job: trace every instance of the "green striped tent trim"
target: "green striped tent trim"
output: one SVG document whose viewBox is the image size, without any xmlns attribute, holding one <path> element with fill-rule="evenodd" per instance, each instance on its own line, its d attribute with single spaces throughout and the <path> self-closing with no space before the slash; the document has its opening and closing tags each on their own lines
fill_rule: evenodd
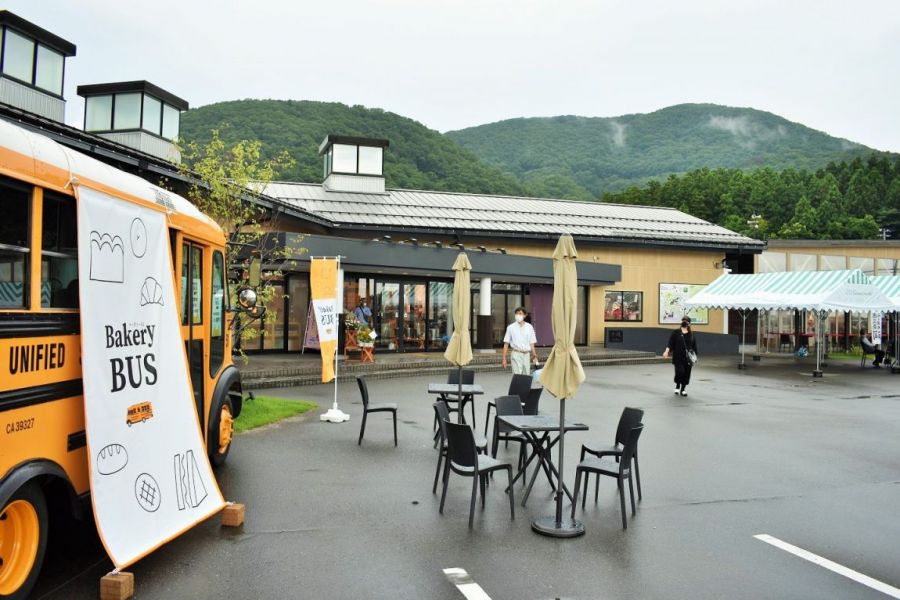
<svg viewBox="0 0 900 600">
<path fill-rule="evenodd" d="M 870 285 L 870 277 L 858 269 L 833 271 L 805 271 L 752 274 L 724 274 L 687 301 L 686 306 L 728 309 L 774 309 L 783 308 L 810 309 L 834 303 L 834 309 L 845 306 L 844 310 L 858 310 L 856 303 L 845 305 L 842 300 L 831 302 L 827 300 L 831 294 L 839 292 L 845 285 Z M 890 283 L 897 286 L 898 305 L 900 303 L 900 277 L 895 277 L 899 281 Z M 882 290 L 877 296 L 891 296 Z M 887 298 L 882 297 L 882 301 L 887 303 Z"/>
<path fill-rule="evenodd" d="M 869 278 L 859 269 L 853 270 L 785 272 L 777 273 L 775 278 L 766 286 L 764 291 L 769 294 L 790 295 L 813 295 L 827 293 L 846 284 L 869 284 Z"/>
<path fill-rule="evenodd" d="M 763 290 L 768 283 L 773 280 L 778 273 L 767 273 L 763 274 L 726 274 L 722 275 L 688 300 L 687 306 L 714 308 L 750 309 L 758 307 L 758 303 L 753 296 Z"/>
<path fill-rule="evenodd" d="M 900 276 L 886 275 L 878 276 L 870 277 L 870 282 L 889 298 L 896 303 L 900 304 Z"/>
<path fill-rule="evenodd" d="M 726 274 L 721 276 L 710 284 L 700 292 L 713 296 L 736 296 L 755 292 L 764 289 L 765 285 L 780 273 L 765 273 L 763 274 Z"/>
</svg>

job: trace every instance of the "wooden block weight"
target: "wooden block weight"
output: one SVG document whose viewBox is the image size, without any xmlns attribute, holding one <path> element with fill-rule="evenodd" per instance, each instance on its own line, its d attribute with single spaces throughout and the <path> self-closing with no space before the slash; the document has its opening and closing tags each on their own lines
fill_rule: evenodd
<svg viewBox="0 0 900 600">
<path fill-rule="evenodd" d="M 240 526 L 244 523 L 245 515 L 245 505 L 243 504 L 234 503 L 226 506 L 222 512 L 222 525 L 226 527 L 236 527 Z"/>
<path fill-rule="evenodd" d="M 107 575 L 101 578 L 100 587 L 100 600 L 127 600 L 132 598 L 134 594 L 134 578 L 132 573 L 128 572 L 121 572 Z"/>
</svg>

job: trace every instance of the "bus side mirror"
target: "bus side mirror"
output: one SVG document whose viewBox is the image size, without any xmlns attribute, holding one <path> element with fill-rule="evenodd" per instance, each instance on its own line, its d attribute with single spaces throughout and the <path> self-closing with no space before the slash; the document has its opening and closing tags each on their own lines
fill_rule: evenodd
<svg viewBox="0 0 900 600">
<path fill-rule="evenodd" d="M 238 302 L 241 308 L 246 311 L 252 311 L 256 306 L 258 297 L 256 291 L 248 286 L 239 291 L 238 296 Z"/>
<path fill-rule="evenodd" d="M 262 318 L 266 311 L 266 307 L 262 305 L 258 304 L 258 296 L 256 290 L 247 286 L 243 286 L 238 292 L 237 297 L 238 311 L 246 315 L 252 319 L 258 319 Z"/>
</svg>

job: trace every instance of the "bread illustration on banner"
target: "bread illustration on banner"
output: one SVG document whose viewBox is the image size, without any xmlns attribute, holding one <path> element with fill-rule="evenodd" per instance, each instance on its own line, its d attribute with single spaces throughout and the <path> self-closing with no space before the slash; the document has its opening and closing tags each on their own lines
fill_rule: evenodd
<svg viewBox="0 0 900 600">
<path fill-rule="evenodd" d="M 96 464 L 97 472 L 103 475 L 111 475 L 120 471 L 128 464 L 128 455 L 124 446 L 117 443 L 112 443 L 102 448 L 97 456 Z"/>
<path fill-rule="evenodd" d="M 152 277 L 147 277 L 145 279 L 140 292 L 140 306 L 144 306 L 148 304 L 157 304 L 161 306 L 164 305 L 162 292 L 162 288 L 158 281 Z"/>
<path fill-rule="evenodd" d="M 90 280 L 118 283 L 124 283 L 124 245 L 122 239 L 117 235 L 92 231 L 90 235 L 91 250 L 90 255 Z"/>
<path fill-rule="evenodd" d="M 140 507 L 147 512 L 155 512 L 160 507 L 161 501 L 161 494 L 158 483 L 154 477 L 147 473 L 142 473 L 136 478 L 134 488 L 135 496 Z"/>
<path fill-rule="evenodd" d="M 202 479 L 193 450 L 187 450 L 184 454 L 176 453 L 174 457 L 174 472 L 177 504 L 179 510 L 198 507 L 206 498 L 208 493 Z"/>
</svg>

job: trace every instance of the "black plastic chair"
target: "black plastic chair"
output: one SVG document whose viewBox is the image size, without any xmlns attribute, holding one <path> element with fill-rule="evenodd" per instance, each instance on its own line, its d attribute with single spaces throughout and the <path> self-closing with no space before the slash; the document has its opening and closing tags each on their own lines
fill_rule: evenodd
<svg viewBox="0 0 900 600">
<path fill-rule="evenodd" d="M 538 415 L 539 402 L 543 391 L 543 387 L 537 387 L 535 388 L 531 388 L 523 404 L 523 411 L 525 415 Z"/>
<path fill-rule="evenodd" d="M 531 391 L 532 379 L 532 375 L 514 374 L 510 382 L 507 395 L 514 395 L 519 396 L 523 405 L 525 404 Z M 490 414 L 492 409 L 496 410 L 496 405 L 494 401 L 489 401 L 487 405 L 484 433 L 487 435 L 490 422 Z"/>
<path fill-rule="evenodd" d="M 448 409 L 451 413 L 465 410 L 466 403 L 471 403 L 472 424 L 474 427 L 475 421 L 475 415 L 474 396 L 471 394 L 463 394 L 461 400 L 457 394 L 441 394 L 439 399 L 447 403 Z M 462 385 L 469 385 L 474 384 L 475 375 L 475 371 L 470 369 L 462 369 Z M 448 372 L 447 384 L 460 384 L 459 369 L 450 369 Z M 435 418 L 434 428 L 437 428 L 438 422 Z M 463 411 L 462 419 L 465 423 L 465 417 Z"/>
<path fill-rule="evenodd" d="M 622 453 L 622 449 L 629 433 L 632 429 L 641 425 L 644 411 L 640 409 L 625 407 L 620 416 L 615 436 L 614 444 L 610 446 L 596 446 L 582 445 L 580 460 L 583 461 L 587 453 L 598 457 L 611 456 L 618 460 Z M 635 476 L 638 492 L 638 498 L 642 500 L 642 494 L 637 447 L 635 447 L 634 454 Z M 595 501 L 596 503 L 599 491 L 599 475 L 595 484 Z M 587 473 L 585 479 L 585 495 L 587 489 L 589 473 Z"/>
<path fill-rule="evenodd" d="M 880 352 L 883 360 L 878 363 L 884 362 L 889 366 L 885 360 L 886 356 L 881 350 L 880 347 L 866 344 L 861 341 L 860 339 L 861 357 L 860 367 L 864 368 L 868 356 L 871 356 L 873 360 L 877 360 Z"/>
<path fill-rule="evenodd" d="M 504 463 L 486 455 L 477 453 L 474 433 L 469 425 L 452 423 L 444 420 L 444 425 L 446 429 L 448 445 L 448 459 L 445 463 L 444 471 L 443 488 L 439 511 L 442 515 L 448 486 L 450 471 L 465 477 L 473 477 L 473 482 L 469 518 L 469 529 L 473 526 L 474 509 L 479 487 L 481 488 L 482 502 L 482 509 L 485 503 L 486 476 L 497 470 L 503 469 L 507 471 L 509 482 L 508 492 L 510 505 L 511 518 L 514 519 L 514 496 L 512 486 L 512 466 L 508 463 Z"/>
<path fill-rule="evenodd" d="M 634 497 L 634 489 L 631 474 L 631 464 L 634 453 L 637 447 L 637 442 L 643 430 L 643 424 L 630 430 L 628 434 L 618 464 L 609 457 L 598 458 L 590 457 L 582 461 L 577 467 L 571 515 L 574 520 L 577 501 L 583 476 L 588 473 L 612 477 L 616 479 L 620 498 L 620 505 L 623 529 L 627 529 L 627 524 L 624 491 L 624 480 L 628 480 L 631 501 L 632 515 L 636 515 L 636 507 Z M 583 508 L 586 499 L 583 497 Z"/>
<path fill-rule="evenodd" d="M 521 468 L 525 458 L 525 453 L 528 445 L 528 441 L 522 433 L 503 423 L 499 422 L 497 417 L 504 416 L 515 416 L 524 414 L 519 396 L 508 395 L 499 397 L 495 399 L 496 411 L 492 439 L 492 448 L 491 455 L 496 458 L 499 442 L 501 440 L 507 443 L 511 441 L 520 444 L 518 464 L 518 468 Z M 523 476 L 523 484 L 525 479 Z"/>
<path fill-rule="evenodd" d="M 439 441 L 440 445 L 439 452 L 439 458 L 436 470 L 433 487 L 433 493 L 436 493 L 436 488 L 443 460 L 447 454 L 447 438 L 446 429 L 443 425 L 445 421 L 449 421 L 449 411 L 447 405 L 444 401 L 440 400 L 433 404 L 434 411 L 439 424 Z M 479 453 L 486 454 L 487 446 L 487 438 L 475 432 L 475 443 Z"/>
<path fill-rule="evenodd" d="M 864 368 L 867 356 L 872 356 L 874 360 L 875 355 L 874 350 L 867 346 L 861 343 L 861 355 L 860 368 Z"/>
<path fill-rule="evenodd" d="M 358 443 L 360 446 L 364 435 L 366 424 L 368 414 L 378 412 L 392 412 L 393 421 L 394 445 L 397 446 L 397 411 L 398 407 L 396 403 L 392 403 L 370 404 L 368 391 L 366 382 L 363 376 L 357 376 L 357 381 L 361 395 L 363 404 L 363 413 Z"/>
</svg>

